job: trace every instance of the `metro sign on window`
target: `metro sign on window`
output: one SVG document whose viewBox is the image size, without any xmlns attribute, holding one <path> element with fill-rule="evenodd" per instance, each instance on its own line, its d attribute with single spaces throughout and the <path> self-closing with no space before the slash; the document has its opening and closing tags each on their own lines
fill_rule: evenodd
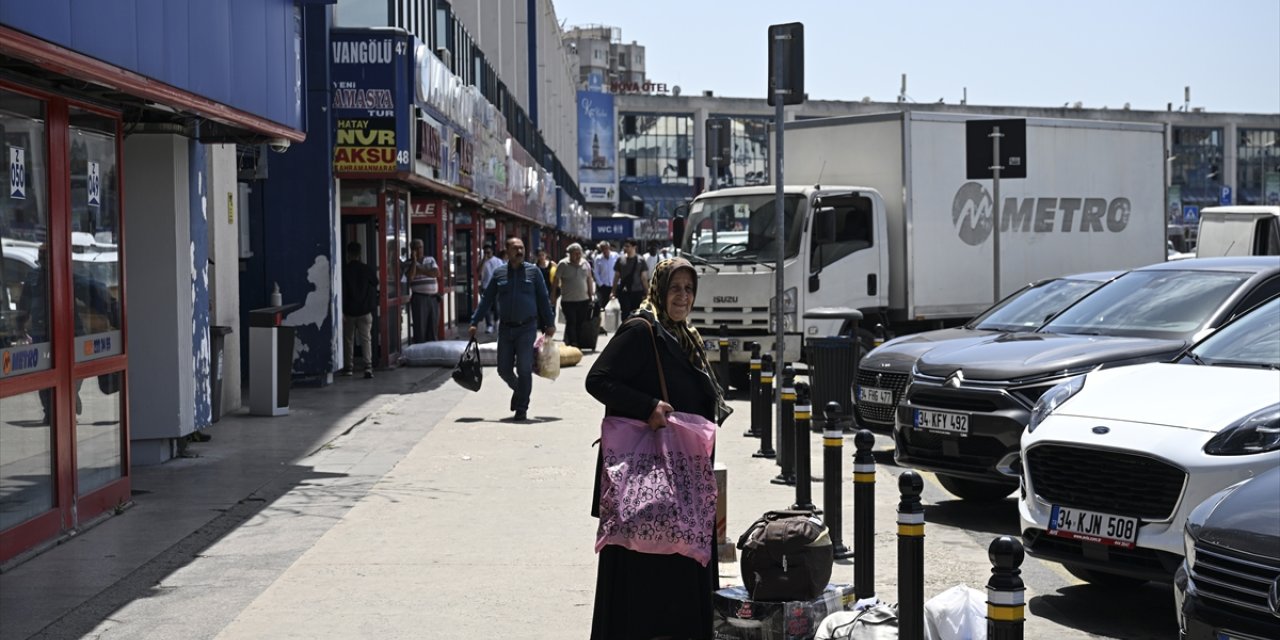
<svg viewBox="0 0 1280 640">
<path fill-rule="evenodd" d="M 90 161 L 88 164 L 87 187 L 88 193 L 88 206 L 100 206 L 100 180 L 99 163 Z"/>
<path fill-rule="evenodd" d="M 22 147 L 10 146 L 9 151 L 10 177 L 9 181 L 10 187 L 9 194 L 10 198 L 17 199 L 25 199 L 25 151 Z"/>
</svg>

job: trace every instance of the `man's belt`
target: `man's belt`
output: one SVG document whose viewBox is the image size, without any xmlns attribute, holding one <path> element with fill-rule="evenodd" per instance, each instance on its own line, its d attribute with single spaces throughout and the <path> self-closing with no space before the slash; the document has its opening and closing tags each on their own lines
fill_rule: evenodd
<svg viewBox="0 0 1280 640">
<path fill-rule="evenodd" d="M 537 318 L 528 318 L 521 321 L 515 321 L 501 320 L 501 325 L 507 328 L 520 328 L 532 324 Z"/>
</svg>

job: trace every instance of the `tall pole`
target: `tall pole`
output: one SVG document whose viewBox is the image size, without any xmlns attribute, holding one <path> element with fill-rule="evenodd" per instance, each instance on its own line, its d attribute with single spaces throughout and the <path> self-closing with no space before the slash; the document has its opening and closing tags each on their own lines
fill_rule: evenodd
<svg viewBox="0 0 1280 640">
<path fill-rule="evenodd" d="M 1001 166 L 1000 145 L 1000 139 L 1004 136 L 1000 132 L 999 126 L 994 126 L 990 136 L 993 141 L 993 164 L 990 168 L 993 172 L 993 198 L 992 209 L 993 231 L 993 304 L 998 303 L 1001 298 L 1000 287 L 1000 192 L 999 187 Z"/>
<path fill-rule="evenodd" d="M 776 284 L 776 303 L 774 311 L 775 331 L 775 365 L 780 372 L 785 365 L 784 350 L 784 281 L 783 264 L 785 252 L 784 195 L 783 168 L 783 147 L 784 99 L 787 92 L 783 87 L 785 49 L 787 36 L 777 35 L 772 43 L 775 63 L 774 68 L 775 130 L 776 161 L 775 172 L 775 244 L 777 248 L 775 276 Z M 776 403 L 775 424 L 781 425 L 783 420 L 782 402 Z"/>
</svg>

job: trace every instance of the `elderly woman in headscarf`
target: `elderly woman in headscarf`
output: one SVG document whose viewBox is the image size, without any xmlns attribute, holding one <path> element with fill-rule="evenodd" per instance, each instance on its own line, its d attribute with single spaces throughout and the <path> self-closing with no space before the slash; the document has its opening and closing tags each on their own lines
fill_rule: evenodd
<svg viewBox="0 0 1280 640">
<path fill-rule="evenodd" d="M 605 405 L 606 415 L 630 418 L 646 422 L 653 429 L 666 428 L 666 416 L 673 411 L 696 414 L 721 424 L 729 413 L 720 387 L 708 363 L 699 334 L 687 321 L 697 293 L 697 272 L 686 259 L 678 258 L 662 260 L 654 269 L 647 298 L 627 322 L 620 327 L 591 368 L 586 381 L 586 391 Z M 713 618 L 712 595 L 719 585 L 713 534 L 710 562 L 706 568 L 691 558 L 679 554 L 661 555 L 637 552 L 610 544 L 600 550 L 591 638 L 599 640 L 669 638 L 711 638 Z M 598 458 L 592 515 L 599 517 L 600 463 Z M 670 401 L 663 401 L 658 372 L 660 361 Z"/>
</svg>

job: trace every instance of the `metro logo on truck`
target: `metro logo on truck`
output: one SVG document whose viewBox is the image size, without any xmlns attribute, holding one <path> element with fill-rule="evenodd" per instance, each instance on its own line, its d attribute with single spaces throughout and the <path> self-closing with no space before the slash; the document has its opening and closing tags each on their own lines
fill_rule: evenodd
<svg viewBox="0 0 1280 640">
<path fill-rule="evenodd" d="M 1111 199 L 1095 197 L 1007 197 L 1001 208 L 1001 232 L 1040 233 L 1100 232 L 1120 233 L 1128 226 L 1132 210 L 1130 198 L 1120 197 Z M 985 186 L 976 182 L 967 182 L 957 191 L 953 201 L 952 219 L 961 240 L 972 246 L 982 245 L 990 236 L 992 228 L 992 196 Z"/>
</svg>

